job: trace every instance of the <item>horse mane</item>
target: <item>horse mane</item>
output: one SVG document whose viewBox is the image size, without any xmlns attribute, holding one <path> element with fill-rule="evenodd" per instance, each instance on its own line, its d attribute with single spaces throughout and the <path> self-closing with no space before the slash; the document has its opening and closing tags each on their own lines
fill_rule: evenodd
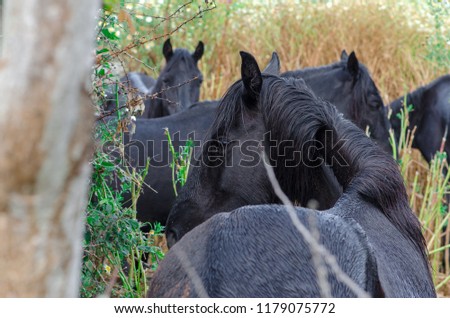
<svg viewBox="0 0 450 318">
<path fill-rule="evenodd" d="M 324 72 L 327 72 L 331 70 L 345 67 L 346 63 L 343 61 L 338 61 L 326 65 L 322 65 L 317 67 L 307 67 L 300 69 L 291 71 L 287 71 L 281 74 L 281 77 L 291 77 L 302 78 L 310 76 L 315 76 Z"/>
<path fill-rule="evenodd" d="M 301 149 L 302 145 L 313 140 L 321 143 L 325 146 L 323 151 L 317 151 L 316 156 L 324 158 L 325 164 L 331 167 L 338 181 L 343 187 L 345 193 L 351 193 L 355 191 L 365 200 L 377 206 L 390 222 L 426 256 L 425 241 L 421 231 L 420 223 L 409 207 L 407 195 L 403 180 L 395 160 L 381 149 L 357 127 L 351 122 L 345 119 L 332 104 L 315 97 L 309 89 L 299 89 L 298 85 L 292 85 L 277 77 L 270 77 L 263 81 L 260 99 L 260 108 L 265 119 L 266 127 L 270 127 L 277 140 L 294 140 L 296 149 Z M 306 176 L 311 169 L 304 164 L 301 164 L 297 176 Z M 325 138 L 327 130 L 333 136 L 334 144 Z M 345 162 L 335 162 L 340 154 Z M 277 170 L 285 168 L 278 165 Z M 310 178 L 303 183 L 311 182 Z"/>
<path fill-rule="evenodd" d="M 294 149 L 301 150 L 304 145 L 311 144 L 318 146 L 325 144 L 323 150 L 317 150 L 311 159 L 296 166 L 294 173 L 282 164 L 275 164 L 275 172 L 281 186 L 291 199 L 297 197 L 302 205 L 306 205 L 313 194 L 308 192 L 312 181 L 323 175 L 323 167 L 311 166 L 314 160 L 322 158 L 326 166 L 331 167 L 338 181 L 343 187 L 345 193 L 358 193 L 365 200 L 375 205 L 400 232 L 403 236 L 411 241 L 426 258 L 425 242 L 418 219 L 414 216 L 409 206 L 405 187 L 396 162 L 365 135 L 363 131 L 342 116 L 333 105 L 316 97 L 302 82 L 263 74 L 263 83 L 258 103 L 258 107 L 262 114 L 266 127 L 277 141 L 290 140 L 294 142 Z M 210 128 L 219 135 L 226 135 L 238 116 L 251 111 L 242 100 L 243 85 L 241 80 L 231 86 L 220 102 L 216 119 Z M 331 133 L 336 143 L 331 143 L 324 137 L 327 131 Z M 340 154 L 345 161 L 344 164 L 335 162 L 335 157 Z M 341 151 L 336 152 L 335 148 Z"/>
<path fill-rule="evenodd" d="M 213 133 L 217 136 L 212 136 L 212 138 L 223 135 L 226 136 L 233 125 L 237 116 L 241 114 L 246 111 L 246 106 L 241 102 L 242 81 L 237 81 L 231 86 L 229 88 L 221 99 L 218 106 L 217 111 L 217 115 L 209 130 L 210 133 Z"/>
<path fill-rule="evenodd" d="M 375 95 L 377 99 L 382 100 L 378 89 L 373 81 L 369 72 L 367 68 L 363 63 L 359 63 L 359 73 L 356 79 L 353 80 L 352 99 L 352 103 L 351 108 L 354 115 L 353 122 L 360 126 L 361 126 L 361 112 L 360 105 L 362 100 L 364 104 L 368 104 L 367 99 L 367 92 L 371 92 L 369 94 Z"/>
</svg>

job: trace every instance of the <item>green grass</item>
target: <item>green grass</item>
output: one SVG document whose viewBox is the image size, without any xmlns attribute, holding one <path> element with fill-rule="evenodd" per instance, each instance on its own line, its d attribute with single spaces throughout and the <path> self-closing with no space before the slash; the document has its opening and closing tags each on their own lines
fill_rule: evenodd
<svg viewBox="0 0 450 318">
<path fill-rule="evenodd" d="M 433 270 L 432 272 L 437 291 L 443 293 L 448 293 L 448 288 L 447 284 L 450 278 L 449 263 L 449 255 L 450 249 L 449 240 L 450 236 L 448 231 L 449 209 L 446 200 L 446 195 L 450 193 L 450 187 L 449 183 L 450 175 L 446 153 L 441 149 L 434 157 L 429 165 L 422 159 L 417 151 L 412 149 L 415 128 L 412 132 L 408 129 L 409 125 L 408 115 L 413 109 L 413 105 L 406 105 L 406 98 L 403 104 L 403 108 L 399 115 L 401 122 L 401 133 L 397 147 L 395 147 L 395 139 L 391 130 L 391 142 L 393 145 L 393 149 L 398 148 L 398 153 L 394 151 L 394 157 L 398 161 L 400 170 L 403 176 L 410 200 L 410 206 L 419 218 L 423 227 L 423 232 L 426 240 L 429 253 L 429 257 Z"/>
</svg>

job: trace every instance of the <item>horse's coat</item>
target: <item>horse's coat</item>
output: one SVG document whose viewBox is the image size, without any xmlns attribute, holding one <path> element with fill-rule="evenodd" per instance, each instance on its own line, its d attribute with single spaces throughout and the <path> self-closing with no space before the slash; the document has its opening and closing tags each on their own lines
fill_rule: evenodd
<svg viewBox="0 0 450 318">
<path fill-rule="evenodd" d="M 321 289 L 318 283 L 317 268 L 312 260 L 311 247 L 294 226 L 284 206 L 267 205 L 242 207 L 230 213 L 219 213 L 190 232 L 172 248 L 161 263 L 150 284 L 149 297 L 297 297 L 322 297 Z M 327 213 L 318 214 L 311 210 L 296 208 L 296 214 L 301 222 L 308 228 L 319 232 L 321 244 L 334 255 L 340 268 L 363 290 L 372 296 L 382 296 L 378 280 L 375 256 L 364 232 L 356 222 Z M 333 297 L 356 297 L 349 287 L 339 280 L 329 266 L 325 266 L 326 279 Z M 325 265 L 323 260 L 319 255 L 319 262 Z M 197 274 L 200 282 L 194 281 Z"/>
</svg>

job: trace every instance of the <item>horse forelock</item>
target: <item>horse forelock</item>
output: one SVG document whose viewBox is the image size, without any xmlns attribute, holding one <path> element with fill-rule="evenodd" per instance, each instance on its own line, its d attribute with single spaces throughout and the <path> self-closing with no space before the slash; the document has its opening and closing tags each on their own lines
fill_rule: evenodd
<svg viewBox="0 0 450 318">
<path fill-rule="evenodd" d="M 235 121 L 236 117 L 244 111 L 244 106 L 241 101 L 242 87 L 242 82 L 240 79 L 231 86 L 220 100 L 215 119 L 209 130 L 208 136 L 212 138 L 222 135 L 226 136 L 232 127 Z"/>
<path fill-rule="evenodd" d="M 380 93 L 369 72 L 365 66 L 361 62 L 359 65 L 359 72 L 358 76 L 354 81 L 352 87 L 352 101 L 351 105 L 352 121 L 362 128 L 364 129 L 364 127 L 361 127 L 362 116 L 362 112 L 366 111 L 361 107 L 364 105 L 368 106 L 369 102 L 369 95 L 373 95 L 382 102 L 382 99 Z M 367 109 L 367 107 L 364 108 Z"/>
<path fill-rule="evenodd" d="M 187 66 L 189 70 L 196 69 L 197 69 L 197 64 L 192 55 L 188 50 L 181 48 L 177 48 L 176 50 L 175 48 L 173 55 L 170 59 L 165 68 L 169 73 L 175 64 L 176 65 L 182 62 Z"/>
</svg>

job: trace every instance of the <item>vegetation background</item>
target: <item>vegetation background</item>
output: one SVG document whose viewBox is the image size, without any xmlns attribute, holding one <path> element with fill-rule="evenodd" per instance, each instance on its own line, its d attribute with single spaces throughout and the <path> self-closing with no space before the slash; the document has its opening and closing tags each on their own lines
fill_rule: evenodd
<svg viewBox="0 0 450 318">
<path fill-rule="evenodd" d="M 447 1 L 425 0 L 383 0 L 375 1 L 341 0 L 215 1 L 208 0 L 184 1 L 105 0 L 98 32 L 97 62 L 93 80 L 97 106 L 101 105 L 106 86 L 117 83 L 119 76 L 131 71 L 142 71 L 156 79 L 163 64 L 162 44 L 169 35 L 174 47 L 183 47 L 193 50 L 200 39 L 205 43 L 205 54 L 198 64 L 204 76 L 200 100 L 220 98 L 226 90 L 240 75 L 239 50 L 251 52 L 262 66 L 268 61 L 273 51 L 277 51 L 281 60 L 282 71 L 326 64 L 337 61 L 342 50 L 355 51 L 359 60 L 369 68 L 386 104 L 412 90 L 431 81 L 437 77 L 450 72 L 450 38 L 449 19 L 450 5 Z M 155 224 L 148 238 L 139 232 L 140 223 L 135 220 L 135 207 L 124 207 L 123 192 L 133 191 L 133 203 L 138 197 L 145 171 L 139 172 L 120 167 L 122 162 L 113 161 L 98 150 L 93 162 L 94 171 L 91 190 L 91 202 L 87 211 L 88 228 L 84 243 L 85 249 L 82 296 L 93 297 L 103 293 L 114 296 L 138 297 L 145 295 L 146 281 L 164 254 L 164 248 L 159 239 L 162 227 Z M 443 199 L 448 189 L 448 177 L 442 173 L 448 162 L 445 154 L 438 154 L 434 162 L 429 166 L 411 146 L 412 135 L 405 131 L 397 157 L 411 198 L 411 206 L 422 222 L 430 253 L 436 287 L 440 296 L 450 296 L 450 285 L 448 208 Z M 96 139 L 112 142 L 121 150 L 120 137 L 124 124 L 131 116 L 134 104 L 130 102 L 130 112 L 116 112 L 118 123 L 111 127 L 97 125 Z M 124 182 L 122 193 L 113 193 L 105 181 L 112 172 L 118 174 Z M 125 260 L 138 259 L 143 252 L 150 252 L 151 266 L 147 268 L 139 262 L 129 262 L 131 269 L 124 265 Z"/>
</svg>

